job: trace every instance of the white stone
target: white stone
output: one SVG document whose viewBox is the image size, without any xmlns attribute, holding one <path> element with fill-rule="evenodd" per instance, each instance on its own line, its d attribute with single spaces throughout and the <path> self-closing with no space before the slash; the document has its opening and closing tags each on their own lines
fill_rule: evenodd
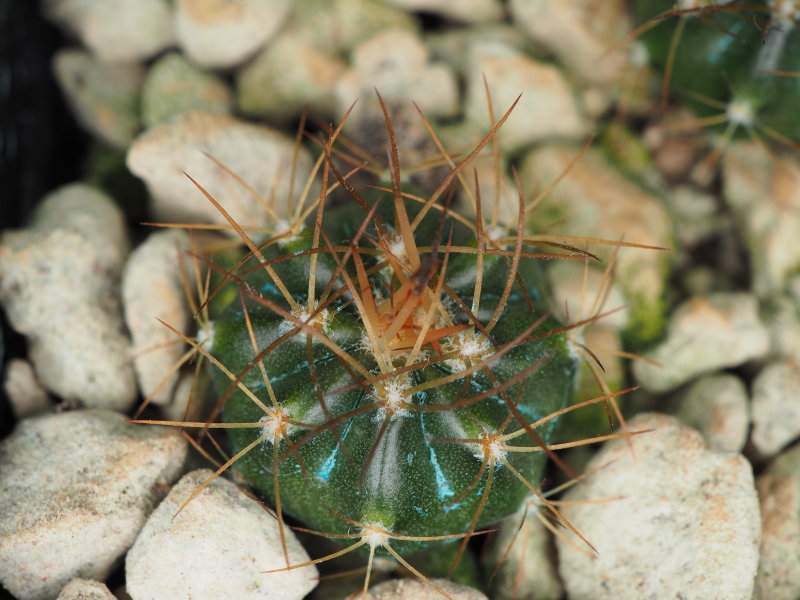
<svg viewBox="0 0 800 600">
<path fill-rule="evenodd" d="M 617 81 L 630 67 L 628 48 L 614 46 L 631 31 L 632 27 L 628 9 L 624 0 L 511 0 L 510 8 L 513 21 L 534 40 L 557 57 L 570 72 L 585 82 L 604 84 Z"/>
<path fill-rule="evenodd" d="M 214 68 L 229 68 L 239 64 L 251 56 L 279 31 L 288 15 L 292 4 L 290 0 L 176 0 L 175 30 L 179 45 L 191 60 L 200 66 Z"/>
<path fill-rule="evenodd" d="M 574 322 L 592 317 L 599 314 L 620 309 L 598 320 L 598 325 L 617 331 L 623 330 L 628 324 L 628 310 L 624 296 L 615 281 L 613 271 L 606 275 L 603 270 L 590 267 L 581 262 L 569 260 L 554 260 L 549 263 L 547 273 L 553 295 L 553 307 L 560 319 L 565 322 Z"/>
<path fill-rule="evenodd" d="M 660 600 L 666 598 L 717 600 L 751 600 L 757 568 L 760 522 L 751 466 L 740 454 L 714 452 L 707 449 L 701 435 L 673 418 L 656 414 L 640 414 L 629 422 L 630 430 L 654 429 L 635 438 L 632 450 L 623 438 L 608 442 L 587 465 L 587 470 L 608 465 L 571 489 L 565 498 L 571 503 L 562 507 L 564 515 L 597 549 L 597 555 L 557 539 L 560 572 L 570 600 L 596 600 L 601 597 L 622 600 Z"/>
<path fill-rule="evenodd" d="M 779 165 L 759 144 L 751 142 L 736 142 L 726 149 L 722 159 L 723 189 L 725 199 L 731 207 L 749 250 L 754 291 L 760 296 L 767 296 L 783 289 L 789 276 L 800 267 L 800 237 L 796 234 L 800 229 L 800 161 L 790 154 L 781 157 Z"/>
<path fill-rule="evenodd" d="M 669 248 L 672 244 L 671 224 L 667 213 L 657 198 L 621 175 L 599 151 L 590 150 L 569 168 L 580 150 L 556 145 L 546 145 L 527 154 L 523 159 L 520 175 L 527 202 L 531 201 L 566 171 L 565 177 L 529 214 L 529 228 L 536 232 L 582 236 Z M 615 281 L 625 296 L 628 307 L 628 334 L 648 343 L 660 334 L 664 324 L 664 296 L 671 254 L 662 250 L 626 248 L 590 243 L 587 249 L 602 258 L 604 267 L 617 254 L 614 270 Z M 568 242 L 583 248 L 586 244 L 573 240 L 556 240 Z"/>
<path fill-rule="evenodd" d="M 30 363 L 22 359 L 12 359 L 7 363 L 3 384 L 4 390 L 8 398 L 15 416 L 20 419 L 44 413 L 51 409 L 53 405 L 49 399 L 46 391 L 37 380 Z"/>
<path fill-rule="evenodd" d="M 258 502 L 225 479 L 218 478 L 191 500 L 181 512 L 176 514 L 181 506 L 213 473 L 208 470 L 197 470 L 185 475 L 150 517 L 126 558 L 126 574 L 127 590 L 133 600 L 162 600 L 168 598 L 193 598 L 197 600 L 223 598 L 242 600 L 300 600 L 317 585 L 317 569 L 313 566 L 273 573 L 261 572 L 286 567 L 281 546 L 277 520 Z M 310 559 L 288 526 L 285 530 L 289 564 L 300 564 Z"/>
<path fill-rule="evenodd" d="M 769 457 L 775 454 L 789 442 L 800 436 L 800 364 L 791 359 L 769 364 L 760 372 L 753 382 L 752 399 L 753 427 L 751 439 L 754 446 L 762 456 Z"/>
<path fill-rule="evenodd" d="M 499 532 L 484 562 L 484 573 L 497 572 L 489 582 L 494 600 L 559 600 L 563 597 L 564 589 L 556 568 L 552 537 L 535 513 L 540 507 L 531 506 L 524 517 L 508 519 L 501 524 Z M 504 561 L 497 570 L 500 560 Z"/>
<path fill-rule="evenodd" d="M 63 588 L 57 598 L 57 600 L 115 600 L 114 596 L 105 584 L 88 579 L 76 578 L 71 581 Z"/>
<path fill-rule="evenodd" d="M 202 110 L 224 114 L 231 113 L 232 94 L 224 82 L 219 78 L 208 72 L 199 69 L 178 52 L 172 52 L 160 58 L 148 69 L 142 88 L 141 110 L 143 123 L 147 128 L 165 121 L 188 110 Z"/>
<path fill-rule="evenodd" d="M 228 222 L 188 178 L 187 173 L 210 193 L 241 226 L 264 227 L 275 224 L 275 220 L 259 199 L 225 172 L 207 156 L 205 152 L 224 165 L 255 190 L 266 203 L 274 191 L 273 209 L 279 219 L 285 217 L 298 199 L 287 199 L 294 144 L 292 140 L 269 128 L 243 122 L 225 115 L 194 111 L 183 114 L 172 122 L 151 128 L 135 140 L 128 153 L 127 165 L 133 173 L 144 179 L 153 198 L 152 210 L 155 218 L 165 222 L 211 223 L 229 226 Z M 299 151 L 294 189 L 295 197 L 299 195 L 309 174 L 312 159 L 302 147 Z M 230 228 L 229 235 L 237 236 Z"/>
<path fill-rule="evenodd" d="M 164 404 L 170 401 L 178 375 L 174 368 L 181 356 L 185 351 L 185 342 L 161 323 L 159 319 L 188 335 L 187 327 L 191 316 L 184 293 L 181 264 L 186 258 L 185 253 L 189 246 L 188 236 L 181 230 L 168 230 L 154 233 L 132 252 L 123 272 L 122 293 L 126 324 L 132 336 L 134 365 L 142 394 L 157 404 Z M 188 277 L 190 272 L 184 269 L 183 276 Z"/>
<path fill-rule="evenodd" d="M 740 452 L 746 443 L 750 422 L 749 398 L 744 384 L 738 377 L 728 374 L 719 374 L 705 377 L 692 384 L 681 396 L 676 413 L 677 417 L 687 424 L 698 429 L 704 436 L 710 449 L 721 451 Z"/>
<path fill-rule="evenodd" d="M 58 189 L 44 199 L 27 229 L 6 231 L 0 238 L 0 300 L 13 327 L 27 338 L 31 358 L 38 380 L 49 390 L 67 401 L 77 401 L 86 406 L 128 410 L 135 398 L 136 388 L 128 341 L 119 304 L 118 285 L 123 261 L 129 250 L 121 212 L 108 197 L 91 187 L 81 184 L 72 184 Z"/>
<path fill-rule="evenodd" d="M 407 11 L 421 11 L 438 14 L 461 22 L 479 24 L 501 19 L 503 15 L 503 5 L 497 0 L 460 0 L 456 2 L 449 0 L 382 0 L 388 4 Z"/>
<path fill-rule="evenodd" d="M 375 586 L 364 596 L 359 592 L 349 597 L 349 600 L 438 600 L 444 597 L 441 592 L 426 583 L 411 579 L 399 579 L 384 582 Z M 482 592 L 470 587 L 443 579 L 434 579 L 430 581 L 446 593 L 453 600 L 489 600 Z"/>
<path fill-rule="evenodd" d="M 639 360 L 634 363 L 634 373 L 638 381 L 648 389 L 658 392 L 668 391 L 702 374 L 740 365 L 750 360 L 761 358 L 769 352 L 769 334 L 759 318 L 757 301 L 753 295 L 745 292 L 717 292 L 706 297 L 696 296 L 690 298 L 677 307 L 671 316 L 666 339 L 644 356 L 659 364 Z"/>
<path fill-rule="evenodd" d="M 198 385 L 197 376 L 193 373 L 185 373 L 180 376 L 175 386 L 173 396 L 170 402 L 160 407 L 163 416 L 166 420 L 179 421 L 193 421 L 197 422 L 203 420 L 202 386 Z"/>
<path fill-rule="evenodd" d="M 484 76 L 492 96 L 495 121 L 499 120 L 521 93 L 521 98 L 514 111 L 500 130 L 498 138 L 505 152 L 513 152 L 549 138 L 570 139 L 579 139 L 588 134 L 589 129 L 576 103 L 573 91 L 560 71 L 554 66 L 537 61 L 508 44 L 496 41 L 477 41 L 471 45 L 464 111 L 467 120 L 487 131 L 490 123 Z"/>
<path fill-rule="evenodd" d="M 796 446 L 774 459 L 764 474 L 758 478 L 757 483 L 761 503 L 762 535 L 759 568 L 756 578 L 754 600 L 796 600 L 800 595 L 800 446 Z"/>
<path fill-rule="evenodd" d="M 132 140 L 140 126 L 139 115 L 139 100 L 144 71 L 140 66 L 133 64 L 106 64 L 83 50 L 64 49 L 58 51 L 53 58 L 53 71 L 61 89 L 76 119 L 84 129 L 95 137 L 117 148 L 125 148 Z"/>
<path fill-rule="evenodd" d="M 177 477 L 186 454 L 186 444 L 176 430 L 123 423 L 125 416 L 116 412 L 88 410 L 62 413 L 23 420 L 0 446 L 0 555 L 0 582 L 16 597 L 31 600 L 54 599 L 65 584 L 77 576 L 103 581 L 135 539 L 157 499 L 159 486 L 168 484 Z"/>
<path fill-rule="evenodd" d="M 172 22 L 172 13 L 169 0 L 104 0 L 100 2 L 93 0 L 44 0 L 43 7 L 46 15 L 76 34 L 81 40 L 100 60 L 108 62 L 132 62 L 149 58 L 170 45 L 174 38 Z"/>
</svg>

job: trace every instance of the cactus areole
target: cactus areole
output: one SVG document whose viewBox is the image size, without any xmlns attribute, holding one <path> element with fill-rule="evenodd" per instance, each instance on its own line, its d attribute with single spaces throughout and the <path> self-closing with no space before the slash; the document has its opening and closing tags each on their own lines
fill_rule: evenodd
<svg viewBox="0 0 800 600">
<path fill-rule="evenodd" d="M 378 538 L 391 534 L 391 549 L 404 556 L 438 542 L 461 539 L 517 511 L 538 485 L 558 419 L 546 417 L 568 405 L 574 386 L 576 363 L 558 323 L 549 318 L 538 283 L 536 256 L 518 240 L 501 246 L 489 239 L 475 222 L 454 218 L 441 204 L 403 198 L 398 185 L 374 204 L 364 200 L 318 214 L 317 226 L 259 249 L 260 256 L 227 275 L 242 292 L 214 322 L 210 353 L 225 369 L 213 368 L 225 422 L 243 426 L 228 430 L 238 469 L 281 515 L 289 515 L 311 529 L 343 538 L 370 530 Z M 364 545 L 380 552 L 383 540 L 364 535 Z"/>
</svg>

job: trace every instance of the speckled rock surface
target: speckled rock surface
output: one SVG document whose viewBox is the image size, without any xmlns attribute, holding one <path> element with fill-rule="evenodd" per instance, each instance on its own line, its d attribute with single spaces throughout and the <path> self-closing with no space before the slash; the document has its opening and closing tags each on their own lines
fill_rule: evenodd
<svg viewBox="0 0 800 600">
<path fill-rule="evenodd" d="M 132 336 L 134 361 L 137 376 L 142 394 L 157 404 L 164 404 L 170 401 L 178 375 L 174 367 L 186 349 L 178 336 L 161 323 L 159 319 L 184 333 L 191 317 L 181 278 L 181 261 L 186 259 L 184 253 L 189 247 L 188 237 L 183 230 L 168 230 L 153 233 L 132 252 L 123 272 L 122 292 L 126 324 Z M 188 277 L 188 270 L 183 270 L 184 275 Z"/>
<path fill-rule="evenodd" d="M 754 600 L 796 600 L 800 595 L 800 446 L 796 446 L 773 460 L 766 471 L 758 478 L 757 483 L 761 503 L 762 533 L 759 568 L 756 580 Z"/>
<path fill-rule="evenodd" d="M 27 338 L 32 362 L 38 379 L 47 389 L 64 399 L 92 407 L 127 410 L 135 399 L 136 387 L 130 356 L 130 344 L 124 329 L 118 293 L 119 279 L 123 261 L 129 250 L 121 212 L 108 197 L 95 189 L 82 184 L 72 184 L 58 189 L 47 196 L 39 206 L 29 227 L 21 230 L 6 230 L 0 238 L 0 300 L 13 327 Z"/>
<path fill-rule="evenodd" d="M 63 587 L 76 576 L 103 581 L 133 541 L 159 496 L 159 487 L 177 478 L 186 453 L 186 444 L 176 431 L 123 423 L 124 415 L 108 411 L 85 410 L 25 419 L 0 446 L 0 558 L 0 583 L 15 596 L 29 600 L 45 600 L 55 598 Z"/>
<path fill-rule="evenodd" d="M 275 573 L 261 572 L 285 566 L 276 519 L 261 505 L 225 479 L 218 478 L 201 492 L 176 516 L 177 511 L 196 489 L 213 474 L 208 470 L 197 470 L 187 474 L 175 485 L 167 497 L 152 514 L 126 558 L 127 591 L 134 600 L 162 600 L 166 598 L 235 598 L 239 600 L 300 600 L 317 585 L 317 569 L 313 566 Z M 285 531 L 290 564 L 299 564 L 310 559 L 288 527 Z"/>
<path fill-rule="evenodd" d="M 276 220 L 261 202 L 274 192 L 275 201 L 273 211 L 279 220 L 287 215 L 289 176 L 294 148 L 292 140 L 269 128 L 239 121 L 229 116 L 193 110 L 168 123 L 153 127 L 137 138 L 128 151 L 127 164 L 131 171 L 144 180 L 153 198 L 152 212 L 158 221 L 211 223 L 229 225 L 227 221 L 186 176 L 190 175 L 213 196 L 241 226 L 274 227 Z M 296 194 L 300 193 L 310 170 L 311 160 L 307 152 L 300 149 L 294 189 Z M 217 165 L 204 152 L 211 156 L 237 175 L 261 196 L 261 201 Z"/>
<path fill-rule="evenodd" d="M 651 413 L 638 415 L 628 424 L 631 430 L 654 429 L 633 439 L 633 453 L 623 438 L 606 443 L 587 465 L 587 470 L 609 464 L 574 488 L 564 498 L 569 501 L 602 500 L 606 502 L 564 505 L 563 514 L 597 549 L 599 555 L 593 556 L 557 539 L 560 572 L 571 600 L 596 600 L 602 598 L 625 600 L 660 600 L 666 598 L 717 600 L 751 600 L 757 566 L 760 531 L 759 507 L 750 464 L 739 454 L 709 451 L 698 432 L 665 415 Z"/>
<path fill-rule="evenodd" d="M 769 333 L 759 318 L 756 298 L 747 292 L 717 292 L 706 297 L 694 296 L 679 305 L 671 316 L 666 339 L 645 355 L 659 364 L 638 360 L 634 365 L 634 373 L 638 381 L 648 389 L 660 392 L 670 390 L 702 374 L 733 366 L 765 356 L 769 350 Z"/>
<path fill-rule="evenodd" d="M 791 441 L 800 436 L 800 364 L 792 360 L 785 360 L 769 364 L 761 371 L 753 382 L 752 403 L 753 420 L 752 443 L 762 456 L 770 457 Z"/>
<path fill-rule="evenodd" d="M 444 597 L 441 593 L 429 585 L 419 581 L 410 579 L 403 579 L 384 582 L 372 588 L 365 597 L 359 593 L 348 600 L 354 600 L 362 598 L 366 600 L 438 600 Z M 432 582 L 447 593 L 454 600 L 487 600 L 486 596 L 478 590 L 442 579 L 433 579 Z"/>
<path fill-rule="evenodd" d="M 106 585 L 102 583 L 88 579 L 77 578 L 69 582 L 62 590 L 56 600 L 115 600 L 115 596 L 111 593 Z"/>
</svg>

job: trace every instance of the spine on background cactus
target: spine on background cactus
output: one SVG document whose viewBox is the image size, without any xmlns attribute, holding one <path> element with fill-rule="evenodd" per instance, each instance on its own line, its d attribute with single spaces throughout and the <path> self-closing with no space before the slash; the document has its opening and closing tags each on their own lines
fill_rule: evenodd
<svg viewBox="0 0 800 600">
<path fill-rule="evenodd" d="M 749 129 L 756 127 L 774 139 L 800 137 L 800 116 L 796 109 L 800 101 L 800 78 L 782 75 L 800 72 L 800 32 L 798 28 L 800 5 L 796 0 L 758 0 L 754 2 L 680 2 L 677 6 L 670 0 L 635 0 L 634 8 L 643 30 L 642 39 L 648 50 L 652 64 L 663 70 L 667 79 L 664 84 L 683 98 L 702 116 L 719 117 L 716 122 Z"/>
</svg>

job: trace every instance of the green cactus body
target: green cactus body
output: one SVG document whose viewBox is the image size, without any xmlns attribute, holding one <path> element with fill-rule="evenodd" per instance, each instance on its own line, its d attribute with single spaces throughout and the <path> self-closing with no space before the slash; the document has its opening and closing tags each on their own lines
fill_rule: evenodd
<svg viewBox="0 0 800 600">
<path fill-rule="evenodd" d="M 408 538 L 392 538 L 391 548 L 404 556 L 437 542 L 433 536 L 462 536 L 514 513 L 538 485 L 546 457 L 529 425 L 566 406 L 573 392 L 577 364 L 557 323 L 545 317 L 535 262 L 522 258 L 514 278 L 511 255 L 488 252 L 477 257 L 475 236 L 456 223 L 454 240 L 461 238 L 460 252 L 431 251 L 436 232 L 449 231 L 451 219 L 425 218 L 414 233 L 415 242 L 399 234 L 391 242 L 388 237 L 414 216 L 411 203 L 386 201 L 356 246 L 347 244 L 366 213 L 360 206 L 326 213 L 325 230 L 342 244 L 335 250 L 315 253 L 316 267 L 312 268 L 313 231 L 263 251 L 284 291 L 278 289 L 275 278 L 258 267 L 238 282 L 248 299 L 234 302 L 215 322 L 210 353 L 250 390 L 258 403 L 216 368 L 213 375 L 218 393 L 226 398 L 222 411 L 226 423 L 264 423 L 262 428 L 229 429 L 232 451 L 243 454 L 236 465 L 261 495 L 286 512 L 315 531 L 346 536 L 369 524 Z M 535 432 L 546 444 L 552 440 L 557 418 L 537 426 Z M 478 261 L 483 261 L 479 297 L 475 297 Z M 289 313 L 315 329 L 299 331 Z M 315 312 L 326 287 L 331 301 Z M 256 367 L 253 357 L 271 346 Z M 490 334 L 484 333 L 502 302 Z M 309 297 L 311 272 L 317 279 Z M 503 300 L 509 276 L 513 284 Z M 293 310 L 286 293 L 297 303 Z M 348 247 L 353 253 L 344 265 Z M 394 227 L 385 224 L 394 216 Z"/>
<path fill-rule="evenodd" d="M 651 63 L 663 70 L 669 61 L 671 49 L 675 45 L 669 85 L 702 116 L 718 115 L 721 108 L 726 114 L 727 122 L 748 127 L 756 123 L 791 139 L 800 136 L 800 114 L 796 108 L 800 103 L 800 78 L 778 74 L 800 72 L 800 32 L 796 22 L 800 15 L 800 3 L 793 0 L 748 1 L 740 10 L 736 2 L 681 3 L 678 8 L 692 8 L 694 4 L 699 4 L 696 11 L 669 18 L 648 30 L 642 37 L 650 56 Z M 636 17 L 643 24 L 676 7 L 671 0 L 635 0 Z"/>
</svg>

